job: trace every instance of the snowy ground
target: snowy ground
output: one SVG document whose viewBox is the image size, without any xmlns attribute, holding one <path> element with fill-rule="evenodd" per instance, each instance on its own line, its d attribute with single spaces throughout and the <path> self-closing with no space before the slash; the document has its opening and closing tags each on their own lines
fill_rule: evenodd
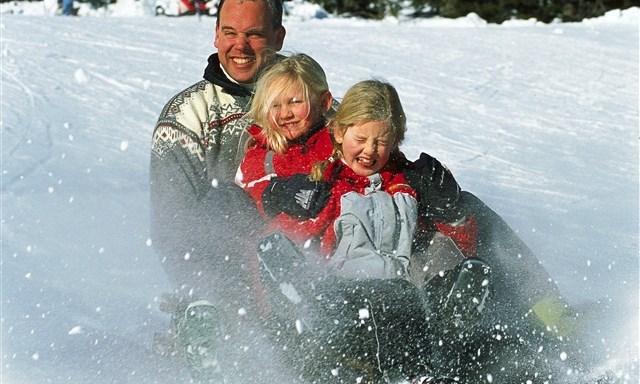
<svg viewBox="0 0 640 384">
<path fill-rule="evenodd" d="M 2 193 L 2 280 L 2 383 L 172 383 L 189 381 L 183 371 L 149 353 L 153 333 L 166 327 L 167 318 L 157 310 L 157 296 L 170 288 L 150 244 L 148 229 L 148 166 L 151 131 L 164 102 L 177 91 L 199 79 L 212 47 L 213 18 L 79 18 L 3 15 L 0 23 L 2 70 Z M 539 25 L 534 22 L 515 22 L 502 27 L 487 26 L 473 17 L 457 22 L 369 22 L 337 19 L 309 20 L 289 19 L 285 50 L 311 53 L 326 69 L 334 94 L 339 97 L 353 82 L 374 76 L 385 78 L 397 86 L 408 115 L 409 132 L 403 149 L 411 158 L 425 150 L 449 165 L 463 187 L 477 194 L 516 228 L 573 303 L 602 301 L 610 305 L 609 323 L 594 325 L 610 355 L 610 363 L 616 368 L 618 358 L 634 363 L 635 371 L 618 371 L 628 383 L 637 382 L 638 324 L 638 70 L 638 9 L 633 9 L 622 20 L 615 15 L 578 24 Z"/>
</svg>

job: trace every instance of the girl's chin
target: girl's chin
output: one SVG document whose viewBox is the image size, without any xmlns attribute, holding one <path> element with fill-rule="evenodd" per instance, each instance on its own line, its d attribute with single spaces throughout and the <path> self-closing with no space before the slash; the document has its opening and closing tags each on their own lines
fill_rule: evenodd
<svg viewBox="0 0 640 384">
<path fill-rule="evenodd" d="M 353 166 L 355 167 L 351 167 L 354 172 L 355 173 L 360 176 L 367 177 L 375 173 L 376 173 L 376 171 L 372 169 L 367 168 L 360 166 Z"/>
</svg>

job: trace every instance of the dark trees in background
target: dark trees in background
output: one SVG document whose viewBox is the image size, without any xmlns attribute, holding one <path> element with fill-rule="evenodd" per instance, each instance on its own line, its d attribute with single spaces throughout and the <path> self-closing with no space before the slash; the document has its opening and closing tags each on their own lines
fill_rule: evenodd
<svg viewBox="0 0 640 384">
<path fill-rule="evenodd" d="M 540 21 L 547 22 L 557 19 L 564 21 L 577 21 L 587 18 L 601 16 L 607 11 L 613 9 L 624 9 L 634 6 L 640 6 L 640 0 L 485 0 L 324 0 L 311 0 L 321 5 L 328 12 L 336 14 L 378 19 L 388 15 L 395 16 L 407 4 L 411 4 L 415 11 L 415 16 L 427 16 L 438 15 L 449 18 L 463 17 L 472 11 L 488 22 L 499 23 L 513 18 L 522 19 L 535 18 Z"/>
</svg>

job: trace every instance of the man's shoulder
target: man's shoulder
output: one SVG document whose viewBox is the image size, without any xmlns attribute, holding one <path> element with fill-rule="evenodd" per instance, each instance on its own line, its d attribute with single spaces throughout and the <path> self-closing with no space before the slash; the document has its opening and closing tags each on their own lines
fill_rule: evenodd
<svg viewBox="0 0 640 384">
<path fill-rule="evenodd" d="M 171 98 L 165 105 L 160 115 L 160 119 L 166 118 L 165 119 L 174 117 L 182 112 L 185 106 L 193 107 L 200 105 L 205 106 L 215 100 L 213 96 L 215 91 L 212 83 L 206 80 L 201 80 L 180 91 Z"/>
<path fill-rule="evenodd" d="M 205 79 L 203 79 L 177 93 L 167 102 L 162 111 L 160 118 L 170 118 L 182 112 L 196 112 L 201 108 L 208 110 L 222 108 L 226 109 L 228 105 L 238 105 L 239 108 L 245 110 L 249 97 L 242 95 L 237 95 L 227 92 L 223 86 L 213 83 Z"/>
</svg>

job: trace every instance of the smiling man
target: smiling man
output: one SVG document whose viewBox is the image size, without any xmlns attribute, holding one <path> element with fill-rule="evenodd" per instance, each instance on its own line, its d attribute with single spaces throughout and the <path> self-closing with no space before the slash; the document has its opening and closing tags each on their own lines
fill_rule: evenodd
<svg viewBox="0 0 640 384">
<path fill-rule="evenodd" d="M 243 84 L 252 83 L 258 70 L 263 66 L 268 59 L 270 54 L 281 49 L 285 34 L 285 30 L 281 23 L 281 17 L 276 12 L 282 13 L 281 9 L 271 12 L 270 9 L 282 6 L 259 0 L 255 1 L 221 0 L 216 27 L 216 32 L 214 44 L 219 51 L 211 57 L 217 57 L 227 76 L 234 81 Z"/>
<path fill-rule="evenodd" d="M 172 310 L 175 319 L 188 318 L 187 313 L 201 318 L 214 317 L 230 324 L 237 324 L 237 314 L 252 310 L 251 296 L 246 294 L 247 257 L 253 252 L 252 233 L 260 227 L 259 215 L 249 209 L 253 205 L 233 180 L 244 151 L 247 121 L 243 117 L 246 113 L 257 73 L 282 48 L 285 32 L 282 22 L 282 2 L 278 0 L 220 0 L 214 44 L 218 51 L 209 57 L 203 79 L 175 95 L 164 107 L 153 131 L 150 171 L 151 234 L 153 245 L 172 284 L 179 305 Z M 199 338 L 204 330 L 189 332 L 190 323 L 176 322 L 177 332 L 188 339 L 178 341 L 186 351 L 206 350 L 208 340 Z M 188 356 L 198 367 L 198 361 L 213 358 L 206 356 Z"/>
</svg>

